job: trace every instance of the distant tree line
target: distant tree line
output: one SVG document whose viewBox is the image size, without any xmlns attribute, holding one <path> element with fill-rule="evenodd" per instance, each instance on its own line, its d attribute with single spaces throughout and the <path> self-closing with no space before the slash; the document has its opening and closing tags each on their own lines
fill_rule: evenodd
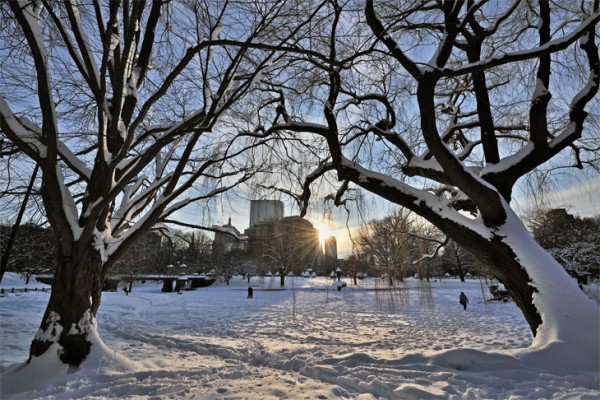
<svg viewBox="0 0 600 400">
<path fill-rule="evenodd" d="M 444 235 L 438 230 L 427 224 L 417 224 L 413 217 L 406 212 L 399 209 L 381 219 L 372 221 L 361 230 L 354 251 L 345 262 L 345 271 L 354 276 L 368 275 L 385 277 L 391 286 L 395 280 L 402 281 L 405 277 L 417 274 L 422 279 L 428 279 L 432 276 L 441 277 L 447 274 L 458 277 L 463 281 L 468 274 L 472 276 L 490 274 L 489 268 L 470 252 L 451 239 L 444 243 Z M 586 218 L 571 215 L 564 209 L 537 209 L 529 212 L 525 218 L 536 241 L 545 249 L 581 284 L 588 284 L 590 280 L 600 280 L 600 215 Z M 439 246 L 439 252 L 433 251 Z M 435 253 L 435 257 L 427 256 Z"/>
<path fill-rule="evenodd" d="M 27 223 L 20 226 L 17 231 L 14 243 L 11 250 L 10 257 L 8 258 L 7 271 L 18 272 L 22 274 L 27 284 L 33 275 L 52 272 L 55 260 L 55 254 L 54 237 L 50 229 L 41 227 L 32 223 Z M 0 224 L 0 240 L 2 252 L 6 250 L 5 246 L 12 231 L 12 226 L 4 224 Z"/>
<path fill-rule="evenodd" d="M 212 239 L 202 232 L 185 232 L 177 230 L 157 230 L 148 232 L 141 236 L 113 267 L 110 272 L 112 274 L 129 275 L 133 277 L 137 274 L 150 273 L 163 273 L 172 272 L 170 266 L 180 272 L 184 271 L 195 272 L 201 272 L 211 269 L 215 262 L 211 253 Z M 16 238 L 8 259 L 7 271 L 22 273 L 28 284 L 31 276 L 46 273 L 54 273 L 55 261 L 54 235 L 51 228 L 27 222 L 19 227 Z M 6 243 L 12 229 L 12 225 L 0 224 L 0 243 Z"/>
<path fill-rule="evenodd" d="M 395 281 L 401 282 L 407 277 L 416 276 L 420 279 L 426 279 L 443 277 L 448 274 L 460 278 L 463 282 L 467 276 L 471 276 L 489 274 L 489 269 L 472 254 L 454 241 L 446 239 L 444 234 L 433 226 L 404 209 L 398 208 L 382 219 L 372 221 L 360 230 L 353 253 L 345 260 L 344 271 L 355 279 L 364 275 L 381 277 L 386 279 L 389 285 L 393 285 Z"/>
<path fill-rule="evenodd" d="M 536 241 L 554 257 L 565 269 L 570 275 L 577 279 L 579 284 L 588 284 L 589 280 L 600 280 L 600 215 L 586 218 L 577 217 L 568 213 L 566 209 L 538 209 L 530 212 L 528 216 L 528 223 Z"/>
</svg>

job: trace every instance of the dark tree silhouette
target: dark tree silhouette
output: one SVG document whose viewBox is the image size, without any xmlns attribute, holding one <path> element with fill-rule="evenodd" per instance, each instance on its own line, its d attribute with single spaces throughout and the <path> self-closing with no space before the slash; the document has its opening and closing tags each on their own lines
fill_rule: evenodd
<svg viewBox="0 0 600 400">
<path fill-rule="evenodd" d="M 55 2 L 43 0 L 2 2 L 0 12 L 2 28 L 0 58 L 2 73 L 0 80 L 0 128 L 4 139 L 41 168 L 41 193 L 47 217 L 56 237 L 56 268 L 51 296 L 38 333 L 32 341 L 30 357 L 42 355 L 56 344 L 60 347 L 60 360 L 77 367 L 91 351 L 103 279 L 116 261 L 146 231 L 190 203 L 209 199 L 247 180 L 263 163 L 255 154 L 250 162 L 243 155 L 263 139 L 233 132 L 253 113 L 243 99 L 259 107 L 261 99 L 271 100 L 268 90 L 256 90 L 267 67 L 277 63 L 281 56 L 275 47 L 293 40 L 306 21 L 286 5 L 234 2 L 216 3 L 152 1 Z M 259 50 L 256 44 L 273 45 L 273 50 Z"/>
<path fill-rule="evenodd" d="M 313 156 L 313 168 L 306 172 L 306 162 L 296 170 L 306 176 L 303 185 L 291 190 L 305 212 L 311 197 L 311 190 L 324 179 L 340 181 L 339 189 L 329 197 L 342 206 L 350 190 L 359 187 L 422 216 L 485 263 L 510 292 L 534 334 L 534 346 L 543 346 L 556 338 L 580 347 L 586 354 L 598 354 L 598 341 L 580 343 L 566 321 L 581 323 L 590 332 L 599 331 L 598 310 L 549 254 L 538 246 L 509 204 L 516 182 L 541 166 L 584 166 L 597 161 L 595 149 L 585 144 L 598 140 L 598 129 L 585 129 L 589 110 L 597 113 L 600 72 L 596 28 L 600 16 L 598 0 L 570 6 L 548 2 L 425 1 L 421 2 L 367 2 L 363 9 L 331 0 L 310 40 L 291 57 L 281 102 L 273 109 L 274 121 L 264 132 L 277 133 L 288 140 L 288 154 L 293 158 Z M 567 312 L 562 305 L 573 304 Z"/>
</svg>

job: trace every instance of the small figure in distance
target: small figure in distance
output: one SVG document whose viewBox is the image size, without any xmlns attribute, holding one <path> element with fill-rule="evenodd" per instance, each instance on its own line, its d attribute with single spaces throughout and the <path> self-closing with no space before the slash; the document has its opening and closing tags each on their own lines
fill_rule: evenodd
<svg viewBox="0 0 600 400">
<path fill-rule="evenodd" d="M 465 311 L 467 309 L 467 305 L 469 302 L 468 298 L 467 297 L 464 293 L 465 292 L 461 292 L 460 294 L 459 301 Z"/>
<path fill-rule="evenodd" d="M 125 293 L 127 297 L 129 293 L 128 287 L 127 289 L 127 286 L 124 286 L 123 289 L 123 290 Z"/>
<path fill-rule="evenodd" d="M 249 286 L 248 289 L 248 293 L 247 298 L 253 298 L 253 291 L 252 287 Z"/>
</svg>

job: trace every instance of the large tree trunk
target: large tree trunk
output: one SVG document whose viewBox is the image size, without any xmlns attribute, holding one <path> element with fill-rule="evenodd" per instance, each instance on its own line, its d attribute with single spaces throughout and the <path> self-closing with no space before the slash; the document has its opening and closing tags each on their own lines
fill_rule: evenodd
<svg viewBox="0 0 600 400">
<path fill-rule="evenodd" d="M 560 341 L 579 345 L 578 347 L 596 358 L 596 362 L 600 361 L 598 357 L 600 350 L 600 343 L 597 338 L 600 330 L 600 315 L 598 307 L 580 290 L 576 283 L 553 257 L 536 243 L 520 220 L 512 213 L 507 222 L 497 234 L 504 237 L 503 241 L 515 252 L 517 262 L 526 269 L 527 273 L 531 278 L 531 284 L 535 289 L 530 307 L 535 307 L 542 319 L 542 323 L 538 328 L 532 347 L 542 346 L 551 341 Z"/>
<path fill-rule="evenodd" d="M 38 332 L 32 341 L 29 361 L 34 357 L 40 356 L 52 348 L 58 350 L 60 359 L 64 362 L 76 367 L 89 355 L 96 327 L 95 317 L 100 303 L 102 284 L 104 276 L 100 255 L 92 246 L 75 242 L 69 249 L 61 249 L 57 257 L 57 263 L 50 298 Z"/>
<path fill-rule="evenodd" d="M 523 224 L 511 210 L 507 210 L 507 223 L 495 229 L 492 237 L 487 239 L 482 237 L 475 241 L 472 234 L 465 240 L 458 237 L 453 238 L 491 266 L 495 276 L 502 281 L 527 320 L 535 337 L 532 344 L 533 348 L 543 347 L 551 343 L 561 343 L 580 350 L 579 355 L 570 350 L 561 356 L 574 358 L 581 357 L 595 357 L 597 365 L 600 352 L 600 344 L 597 339 L 600 328 L 600 314 L 597 306 L 578 288 L 577 284 L 554 258 L 535 242 Z"/>
<path fill-rule="evenodd" d="M 525 267 L 519 262 L 517 257 L 512 248 L 502 241 L 502 238 L 495 236 L 493 240 L 476 243 L 470 240 L 460 244 L 465 248 L 476 254 L 478 258 L 490 267 L 495 277 L 504 284 L 527 321 L 534 336 L 537 334 L 538 327 L 542 322 L 541 316 L 533 303 L 533 295 L 537 289 L 531 284 L 532 280 Z M 461 276 L 461 282 L 465 278 Z"/>
</svg>

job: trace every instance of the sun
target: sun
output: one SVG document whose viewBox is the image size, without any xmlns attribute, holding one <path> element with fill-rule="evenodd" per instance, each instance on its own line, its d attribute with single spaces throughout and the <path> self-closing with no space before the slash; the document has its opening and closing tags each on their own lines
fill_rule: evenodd
<svg viewBox="0 0 600 400">
<path fill-rule="evenodd" d="M 324 247 L 325 242 L 329 237 L 334 236 L 332 230 L 326 225 L 322 223 L 320 223 L 316 225 L 316 229 L 318 230 L 320 243 L 322 248 Z"/>
</svg>

